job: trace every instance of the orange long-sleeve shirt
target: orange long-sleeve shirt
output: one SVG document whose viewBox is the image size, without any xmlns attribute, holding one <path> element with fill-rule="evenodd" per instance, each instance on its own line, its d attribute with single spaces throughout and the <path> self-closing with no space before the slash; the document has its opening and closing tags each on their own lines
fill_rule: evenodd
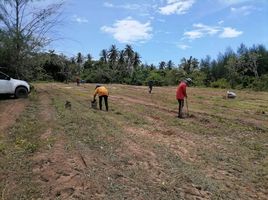
<svg viewBox="0 0 268 200">
<path fill-rule="evenodd" d="M 99 86 L 101 87 L 97 87 L 95 90 L 94 97 L 97 95 L 100 96 L 108 96 L 109 95 L 108 90 L 103 86 Z"/>
</svg>

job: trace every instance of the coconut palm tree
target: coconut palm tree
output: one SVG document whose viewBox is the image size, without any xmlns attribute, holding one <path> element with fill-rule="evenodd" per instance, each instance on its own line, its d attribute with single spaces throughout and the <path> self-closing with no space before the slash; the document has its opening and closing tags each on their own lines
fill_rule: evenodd
<svg viewBox="0 0 268 200">
<path fill-rule="evenodd" d="M 198 59 L 194 58 L 191 55 L 189 59 L 186 59 L 184 56 L 181 60 L 181 62 L 180 67 L 188 74 L 189 74 L 194 71 L 194 70 L 198 68 L 199 64 Z"/>
<path fill-rule="evenodd" d="M 167 69 L 170 70 L 174 67 L 174 62 L 173 64 L 172 60 L 169 60 L 167 64 Z"/>
<path fill-rule="evenodd" d="M 112 69 L 115 69 L 116 67 L 115 65 L 117 61 L 119 55 L 118 50 L 116 47 L 116 45 L 112 45 L 108 52 L 108 61 L 110 64 Z"/>
<path fill-rule="evenodd" d="M 141 57 L 138 52 L 136 52 L 134 53 L 133 64 L 134 68 L 137 68 L 141 63 Z"/>
<path fill-rule="evenodd" d="M 133 64 L 134 52 L 131 46 L 132 45 L 126 45 L 124 52 L 125 58 L 125 60 L 127 64 L 128 71 L 132 74 L 133 70 Z"/>
<path fill-rule="evenodd" d="M 106 49 L 103 49 L 100 54 L 100 61 L 106 64 L 107 64 L 108 53 Z"/>
</svg>

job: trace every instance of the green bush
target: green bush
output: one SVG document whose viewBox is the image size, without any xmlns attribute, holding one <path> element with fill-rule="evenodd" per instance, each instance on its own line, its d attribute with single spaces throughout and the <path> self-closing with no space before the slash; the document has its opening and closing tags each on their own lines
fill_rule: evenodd
<svg viewBox="0 0 268 200">
<path fill-rule="evenodd" d="M 268 75 L 266 75 L 268 74 L 264 75 L 259 78 L 254 80 L 251 86 L 252 88 L 253 89 L 259 91 L 268 91 Z"/>
<path fill-rule="evenodd" d="M 227 80 L 223 78 L 220 79 L 219 79 L 216 81 L 211 83 L 211 87 L 216 88 L 223 88 L 221 89 L 230 88 L 231 87 Z"/>
<path fill-rule="evenodd" d="M 206 74 L 203 72 L 199 71 L 195 71 L 188 77 L 192 78 L 193 82 L 195 86 L 205 86 Z"/>
<path fill-rule="evenodd" d="M 166 75 L 164 79 L 165 85 L 176 85 L 181 81 L 179 80 L 183 80 L 185 78 L 185 74 L 183 74 L 183 71 L 178 69 L 170 69 L 172 70 L 167 70 Z"/>
<path fill-rule="evenodd" d="M 153 81 L 155 86 L 163 86 L 164 79 L 163 78 L 160 74 L 155 71 L 151 71 L 149 76 L 146 81 L 149 82 L 147 81 L 151 80 Z"/>
</svg>

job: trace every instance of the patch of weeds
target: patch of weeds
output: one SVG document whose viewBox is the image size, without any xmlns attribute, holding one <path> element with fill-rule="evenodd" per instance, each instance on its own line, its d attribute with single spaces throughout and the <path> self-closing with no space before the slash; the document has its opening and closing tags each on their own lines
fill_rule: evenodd
<svg viewBox="0 0 268 200">
<path fill-rule="evenodd" d="M 163 169 L 164 169 L 167 176 L 167 180 L 166 181 L 167 183 L 172 182 L 171 186 L 176 188 L 187 184 L 191 185 L 193 184 L 201 187 L 203 190 L 211 192 L 213 195 L 215 197 L 220 194 L 223 186 L 218 182 L 209 177 L 208 177 L 203 173 L 199 167 L 192 164 L 190 164 L 183 162 L 179 156 L 174 154 L 170 150 L 163 146 L 158 144 L 159 145 L 154 145 L 154 148 L 157 153 L 158 157 L 157 158 L 162 165 L 163 165 Z"/>
<path fill-rule="evenodd" d="M 117 115 L 123 115 L 121 112 L 117 111 L 114 113 Z"/>
<path fill-rule="evenodd" d="M 242 145 L 240 146 L 248 149 L 244 150 L 251 153 L 249 154 L 250 153 L 246 153 L 248 156 L 253 154 L 254 155 L 254 159 L 256 160 L 260 160 L 264 159 L 268 152 L 267 150 L 265 150 L 264 146 L 262 142 L 263 141 L 253 141 L 249 139 L 245 139 L 245 140 L 240 141 L 239 145 Z"/>
<path fill-rule="evenodd" d="M 6 144 L 5 144 L 1 142 L 0 143 L 0 154 L 5 155 L 6 148 Z"/>
<path fill-rule="evenodd" d="M 25 151 L 30 153 L 34 153 L 37 149 L 38 145 L 36 144 L 34 144 L 30 142 L 25 139 L 16 138 L 16 142 L 15 143 L 17 148 L 23 149 Z"/>
<path fill-rule="evenodd" d="M 203 96 L 196 96 L 197 99 L 205 99 L 205 97 Z"/>
<path fill-rule="evenodd" d="M 58 123 L 62 126 L 64 133 L 72 139 L 68 140 L 73 144 L 69 146 L 75 147 L 77 142 L 83 142 L 87 148 L 97 151 L 102 154 L 108 157 L 112 155 L 115 149 L 120 146 L 120 133 L 123 131 L 117 125 L 114 121 L 111 121 L 109 111 L 108 113 L 99 111 L 100 112 L 94 112 L 90 109 L 85 111 L 84 104 L 80 103 L 72 103 L 76 111 L 70 112 L 64 109 L 63 102 L 59 99 L 54 99 L 53 104 L 57 110 L 58 116 Z M 120 117 L 124 115 L 115 115 Z"/>
<path fill-rule="evenodd" d="M 8 190 L 5 195 L 5 199 L 34 199 L 38 198 L 39 194 L 39 189 L 33 181 L 33 174 L 32 170 L 33 166 L 30 157 L 39 147 L 40 143 L 38 139 L 41 132 L 46 126 L 40 122 L 37 117 L 39 113 L 38 107 L 34 94 L 32 99 L 30 99 L 30 104 L 21 114 L 16 123 L 10 130 L 4 141 L 1 145 L 5 153 L 4 153 L 0 162 L 1 167 L 5 172 L 3 177 L 2 175 L 3 181 L 7 181 L 13 186 L 12 191 Z"/>
</svg>

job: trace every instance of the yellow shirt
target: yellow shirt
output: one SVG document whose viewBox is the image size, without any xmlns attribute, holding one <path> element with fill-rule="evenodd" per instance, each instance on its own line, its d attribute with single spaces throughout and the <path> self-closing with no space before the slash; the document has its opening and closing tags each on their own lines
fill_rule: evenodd
<svg viewBox="0 0 268 200">
<path fill-rule="evenodd" d="M 108 96 L 108 90 L 103 86 L 101 86 L 95 89 L 94 97 L 95 96 L 98 94 L 98 96 Z"/>
</svg>

